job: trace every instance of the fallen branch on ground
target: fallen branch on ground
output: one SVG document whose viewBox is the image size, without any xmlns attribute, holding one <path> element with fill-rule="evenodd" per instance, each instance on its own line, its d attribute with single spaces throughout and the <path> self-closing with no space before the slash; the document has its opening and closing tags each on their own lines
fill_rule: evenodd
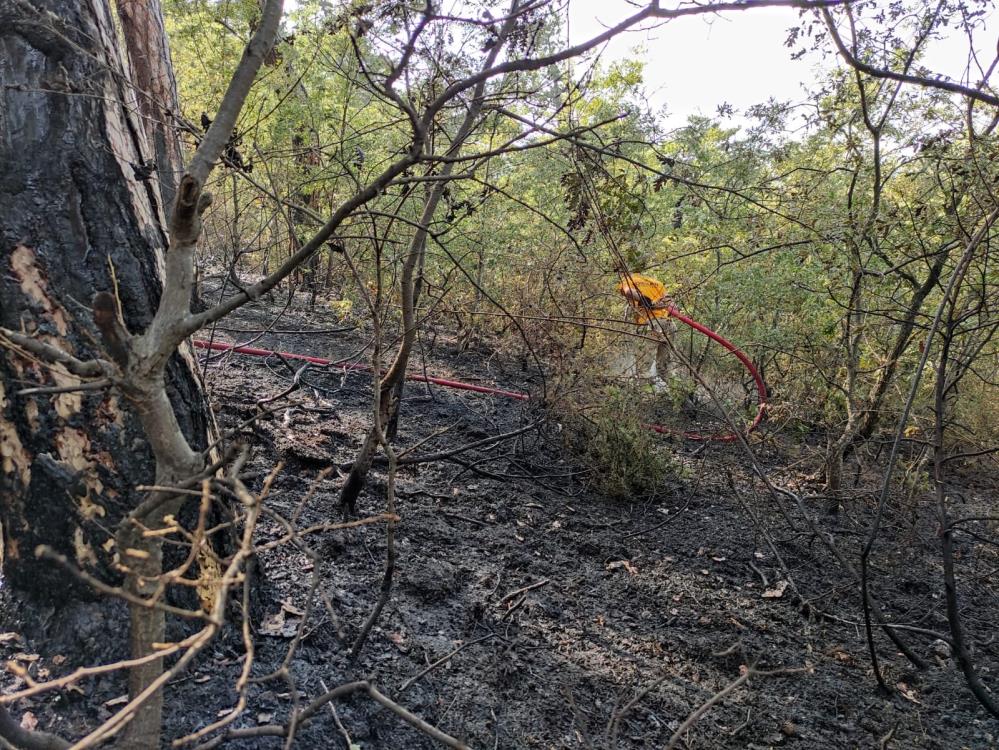
<svg viewBox="0 0 999 750">
<path fill-rule="evenodd" d="M 740 669 L 740 676 L 712 696 L 693 711 L 674 733 L 667 744 L 665 750 L 673 750 L 686 732 L 711 708 L 721 702 L 736 689 L 745 684 L 753 677 L 762 676 L 776 676 L 811 671 L 810 667 L 758 671 L 744 664 Z"/>
<path fill-rule="evenodd" d="M 365 693 L 374 700 L 397 715 L 415 728 L 454 750 L 469 750 L 468 746 L 461 741 L 445 733 L 423 720 L 383 694 L 367 681 L 356 681 L 339 686 L 325 693 L 314 700 L 285 725 L 274 724 L 241 729 L 234 729 L 199 746 L 196 750 L 211 750 L 219 746 L 227 739 L 240 739 L 265 736 L 284 737 L 292 727 L 300 727 L 325 705 L 333 701 L 357 692 Z"/>
</svg>

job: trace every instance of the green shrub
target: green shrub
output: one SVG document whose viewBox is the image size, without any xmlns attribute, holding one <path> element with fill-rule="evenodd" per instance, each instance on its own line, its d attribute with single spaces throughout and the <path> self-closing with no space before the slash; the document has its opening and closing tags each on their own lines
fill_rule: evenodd
<svg viewBox="0 0 999 750">
<path fill-rule="evenodd" d="M 594 487 L 613 499 L 632 499 L 648 497 L 661 490 L 665 481 L 678 473 L 673 457 L 666 448 L 662 437 L 646 426 L 655 396 L 647 388 L 611 386 L 597 392 L 593 404 L 585 405 L 575 403 L 567 407 L 564 423 L 567 446 L 591 469 L 591 481 Z"/>
</svg>

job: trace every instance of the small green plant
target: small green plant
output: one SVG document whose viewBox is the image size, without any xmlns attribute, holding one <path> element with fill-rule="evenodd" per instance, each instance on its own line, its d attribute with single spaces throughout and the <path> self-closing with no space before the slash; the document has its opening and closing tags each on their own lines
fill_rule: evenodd
<svg viewBox="0 0 999 750">
<path fill-rule="evenodd" d="M 597 393 L 596 403 L 586 406 L 575 404 L 569 408 L 566 423 L 567 444 L 592 470 L 591 479 L 594 486 L 610 497 L 617 499 L 627 499 L 648 497 L 662 489 L 664 481 L 678 473 L 673 457 L 665 448 L 663 442 L 644 422 L 651 411 L 651 397 L 647 389 L 612 386 Z"/>
</svg>

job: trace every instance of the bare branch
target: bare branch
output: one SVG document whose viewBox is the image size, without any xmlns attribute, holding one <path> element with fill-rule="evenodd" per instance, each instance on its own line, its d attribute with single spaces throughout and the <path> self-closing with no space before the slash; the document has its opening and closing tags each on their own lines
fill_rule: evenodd
<svg viewBox="0 0 999 750">
<path fill-rule="evenodd" d="M 57 364 L 62 365 L 72 374 L 82 377 L 102 377 L 115 370 L 112 365 L 101 360 L 80 360 L 55 346 L 44 342 L 36 338 L 4 328 L 0 328 L 0 345 L 4 339 L 11 345 L 6 347 L 15 351 L 22 350 L 50 365 Z"/>
<path fill-rule="evenodd" d="M 916 75 L 906 72 L 897 72 L 873 66 L 860 60 L 845 44 L 827 7 L 821 7 L 821 12 L 836 48 L 842 58 L 850 67 L 875 78 L 891 80 L 958 94 L 971 100 L 999 107 L 999 97 L 983 91 L 981 87 L 975 88 L 941 78 Z"/>
</svg>

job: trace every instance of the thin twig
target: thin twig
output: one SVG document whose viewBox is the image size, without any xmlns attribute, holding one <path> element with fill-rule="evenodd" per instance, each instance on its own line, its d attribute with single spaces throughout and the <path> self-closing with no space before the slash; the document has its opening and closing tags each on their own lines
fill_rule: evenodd
<svg viewBox="0 0 999 750">
<path fill-rule="evenodd" d="M 114 382 L 109 378 L 102 379 L 71 385 L 52 387 L 34 387 L 20 390 L 15 393 L 19 396 L 44 395 L 53 395 L 84 391 L 100 390 L 112 386 Z"/>
<path fill-rule="evenodd" d="M 734 691 L 747 682 L 751 677 L 760 676 L 773 676 L 808 671 L 808 668 L 799 668 L 758 671 L 744 664 L 740 669 L 740 676 L 695 709 L 672 735 L 666 746 L 665 750 L 673 750 L 684 734 L 711 708 L 721 702 Z"/>
<path fill-rule="evenodd" d="M 501 606 L 508 601 L 519 595 L 548 584 L 551 579 L 545 579 L 523 587 L 507 594 L 497 603 L 497 606 Z"/>
<path fill-rule="evenodd" d="M 496 636 L 495 632 L 471 641 L 466 642 L 439 659 L 432 663 L 415 675 L 402 683 L 399 688 L 399 694 L 405 691 L 412 685 L 437 667 L 443 664 L 468 647 L 486 641 Z"/>
</svg>

